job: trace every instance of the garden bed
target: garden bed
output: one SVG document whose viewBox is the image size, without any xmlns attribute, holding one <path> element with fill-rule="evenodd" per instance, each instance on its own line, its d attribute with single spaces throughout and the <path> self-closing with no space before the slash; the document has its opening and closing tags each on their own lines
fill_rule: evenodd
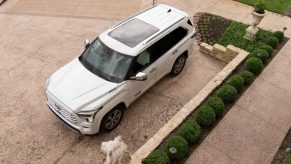
<svg viewBox="0 0 291 164">
<path fill-rule="evenodd" d="M 288 154 L 289 154 L 290 157 L 291 156 L 291 150 L 289 152 L 285 150 L 288 148 L 291 149 L 291 129 L 290 128 L 287 134 L 284 139 L 284 140 L 281 145 L 272 162 L 272 164 L 281 164 L 283 160 L 285 160 L 286 159 Z M 290 158 L 289 161 L 289 163 L 282 163 L 285 164 L 290 164 L 291 162 L 291 158 L 291 157 L 288 158 Z"/>
<path fill-rule="evenodd" d="M 261 46 L 266 42 L 269 42 L 269 38 L 272 37 L 273 33 L 261 29 L 256 41 L 252 42 L 246 41 L 242 44 L 237 41 L 242 39 L 240 39 L 242 32 L 247 25 L 240 23 L 218 16 L 206 13 L 200 13 L 199 15 L 194 17 L 194 21 L 197 31 L 197 35 L 196 39 L 200 42 L 212 42 L 211 44 L 219 43 L 223 44 L 232 44 L 241 48 L 246 48 L 252 52 L 250 56 L 245 63 L 240 65 L 222 85 L 213 91 L 207 99 L 202 102 L 200 106 L 189 115 L 182 125 L 170 133 L 164 141 L 160 144 L 158 148 L 149 155 L 144 162 L 148 164 L 153 163 L 166 163 L 170 161 L 177 164 L 184 163 L 188 156 L 194 151 L 232 107 L 237 99 L 242 95 L 254 79 L 280 50 L 288 40 L 288 39 L 281 36 L 279 45 L 274 45 L 271 41 L 272 46 L 277 47 L 273 50 L 263 51 L 267 53 L 271 53 L 271 56 L 267 58 L 260 56 L 256 56 L 255 49 Z M 215 23 L 220 24 L 219 28 L 215 29 Z M 237 35 L 232 31 L 236 31 L 239 35 Z M 263 46 L 268 48 L 271 46 Z M 233 38 L 232 40 L 227 38 Z"/>
</svg>

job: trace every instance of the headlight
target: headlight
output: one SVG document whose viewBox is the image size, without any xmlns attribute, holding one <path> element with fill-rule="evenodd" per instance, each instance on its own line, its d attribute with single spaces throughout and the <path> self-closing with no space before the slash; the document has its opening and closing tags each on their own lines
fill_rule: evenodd
<svg viewBox="0 0 291 164">
<path fill-rule="evenodd" d="M 50 80 L 50 78 L 48 78 L 46 82 L 46 88 L 48 88 Z"/>
<path fill-rule="evenodd" d="M 101 107 L 96 110 L 88 111 L 82 111 L 76 114 L 81 118 L 88 120 L 87 121 L 92 123 L 94 120 L 94 118 L 97 112 L 103 108 L 104 107 Z"/>
</svg>

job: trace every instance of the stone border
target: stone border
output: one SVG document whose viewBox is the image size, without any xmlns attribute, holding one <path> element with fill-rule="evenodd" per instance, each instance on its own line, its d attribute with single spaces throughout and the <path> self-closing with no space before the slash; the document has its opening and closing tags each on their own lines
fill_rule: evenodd
<svg viewBox="0 0 291 164">
<path fill-rule="evenodd" d="M 200 47 L 200 51 L 204 53 L 214 57 L 226 63 L 228 63 L 234 59 L 240 52 L 240 48 L 236 47 L 232 45 L 227 45 L 229 46 L 225 47 L 219 44 L 216 44 L 212 46 L 207 44 L 207 43 L 202 42 L 199 46 Z"/>
<path fill-rule="evenodd" d="M 224 80 L 245 60 L 249 53 L 245 51 L 240 49 L 239 54 L 220 71 L 202 90 L 193 98 L 174 116 L 169 120 L 167 124 L 165 124 L 162 128 L 158 130 L 156 134 L 153 136 L 141 147 L 132 155 L 132 159 L 131 164 L 137 164 L 142 162 L 142 160 L 146 158 L 152 151 L 156 149 L 169 134 L 177 128 L 178 128 L 183 121 L 202 103 L 217 87 L 221 85 Z"/>
</svg>

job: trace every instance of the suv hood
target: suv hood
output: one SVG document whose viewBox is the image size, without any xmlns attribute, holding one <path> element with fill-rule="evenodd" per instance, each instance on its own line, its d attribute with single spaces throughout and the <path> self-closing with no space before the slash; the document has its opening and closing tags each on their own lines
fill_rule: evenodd
<svg viewBox="0 0 291 164">
<path fill-rule="evenodd" d="M 108 94 L 117 87 L 117 84 L 105 80 L 99 77 L 92 73 L 88 70 L 81 64 L 77 58 L 58 70 L 51 76 L 47 90 L 56 98 L 68 107 L 76 112 L 80 111 L 80 109 L 88 104 L 93 101 L 101 98 Z"/>
</svg>

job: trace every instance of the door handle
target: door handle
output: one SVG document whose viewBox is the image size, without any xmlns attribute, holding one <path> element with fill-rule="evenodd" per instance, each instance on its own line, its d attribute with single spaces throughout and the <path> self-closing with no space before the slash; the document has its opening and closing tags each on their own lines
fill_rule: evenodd
<svg viewBox="0 0 291 164">
<path fill-rule="evenodd" d="M 156 69 L 157 68 L 152 68 L 149 73 L 153 73 Z"/>
<path fill-rule="evenodd" d="M 174 55 L 179 51 L 177 49 L 173 51 L 173 55 Z"/>
</svg>

